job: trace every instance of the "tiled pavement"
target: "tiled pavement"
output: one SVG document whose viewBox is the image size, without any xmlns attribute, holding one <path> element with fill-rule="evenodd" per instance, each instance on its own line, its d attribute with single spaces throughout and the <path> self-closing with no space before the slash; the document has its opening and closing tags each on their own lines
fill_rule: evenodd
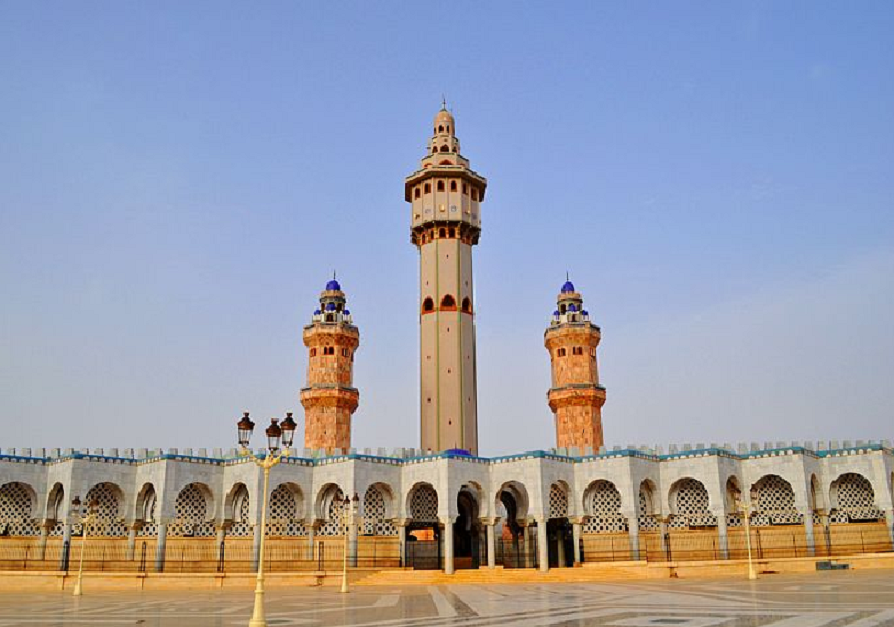
<svg viewBox="0 0 894 627">
<path fill-rule="evenodd" d="M 894 627 L 894 574 L 889 571 L 836 572 L 794 576 L 767 576 L 753 583 L 746 580 L 673 580 L 616 583 L 458 586 L 358 587 L 345 596 L 335 588 L 276 589 L 267 592 L 267 616 L 270 627 L 304 625 L 445 627 L 460 626 L 659 627 Z M 249 592 L 196 592 L 98 593 L 87 590 L 79 600 L 67 593 L 0 593 L 0 627 L 27 626 L 66 626 L 219 627 L 249 624 L 253 597 Z"/>
</svg>

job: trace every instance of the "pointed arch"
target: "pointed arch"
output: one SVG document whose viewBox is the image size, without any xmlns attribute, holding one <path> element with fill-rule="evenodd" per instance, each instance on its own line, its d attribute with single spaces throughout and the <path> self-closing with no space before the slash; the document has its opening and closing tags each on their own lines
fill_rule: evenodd
<svg viewBox="0 0 894 627">
<path fill-rule="evenodd" d="M 452 294 L 445 294 L 441 301 L 440 309 L 443 311 L 456 311 L 456 301 Z"/>
</svg>

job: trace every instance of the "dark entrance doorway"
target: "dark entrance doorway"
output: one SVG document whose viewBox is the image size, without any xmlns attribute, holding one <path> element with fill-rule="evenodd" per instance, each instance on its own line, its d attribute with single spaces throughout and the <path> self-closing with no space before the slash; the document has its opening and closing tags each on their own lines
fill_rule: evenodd
<svg viewBox="0 0 894 627">
<path fill-rule="evenodd" d="M 416 570 L 438 570 L 442 568 L 441 540 L 442 532 L 438 524 L 412 523 L 407 526 L 405 549 L 405 565 Z"/>
<path fill-rule="evenodd" d="M 561 518 L 557 519 L 550 519 L 547 524 L 548 550 L 549 564 L 550 568 L 557 568 L 573 566 L 574 553 L 573 552 L 573 529 L 567 518 Z"/>
<path fill-rule="evenodd" d="M 454 540 L 454 568 L 459 569 L 476 569 L 480 567 L 482 554 L 481 527 L 478 514 L 479 510 L 476 496 L 468 486 L 463 486 L 457 497 L 457 507 L 459 515 L 453 526 Z"/>
</svg>

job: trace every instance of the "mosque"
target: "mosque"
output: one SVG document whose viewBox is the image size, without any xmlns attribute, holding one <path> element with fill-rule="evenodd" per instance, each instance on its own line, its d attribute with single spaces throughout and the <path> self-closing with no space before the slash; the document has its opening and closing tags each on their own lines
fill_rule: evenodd
<svg viewBox="0 0 894 627">
<path fill-rule="evenodd" d="M 487 183 L 461 151 L 454 117 L 444 106 L 435 116 L 426 155 L 404 182 L 404 195 L 410 209 L 410 242 L 419 250 L 420 438 L 418 449 L 353 449 L 350 425 L 361 395 L 353 385 L 353 367 L 361 336 L 338 280 L 328 281 L 302 337 L 308 360 L 306 385 L 299 391 L 305 422 L 304 445 L 271 470 L 268 524 L 261 528 L 263 472 L 235 450 L 177 449 L 2 449 L 0 464 L 0 569 L 15 561 L 48 570 L 67 570 L 77 536 L 86 528 L 90 537 L 88 567 L 116 570 L 219 572 L 256 567 L 262 534 L 275 570 L 321 569 L 340 562 L 346 549 L 352 566 L 440 569 L 449 575 L 459 568 L 562 568 L 600 561 L 724 560 L 744 557 L 747 522 L 758 551 L 768 555 L 823 556 L 891 550 L 894 537 L 894 454 L 889 441 L 759 443 L 605 447 L 601 415 L 607 392 L 598 379 L 597 351 L 601 336 L 572 281 L 563 284 L 543 335 L 552 368 L 546 398 L 555 420 L 555 441 L 550 448 L 494 458 L 479 457 L 473 247 L 478 244 Z M 71 504 L 74 496 L 96 505 L 93 517 L 85 522 Z"/>
</svg>

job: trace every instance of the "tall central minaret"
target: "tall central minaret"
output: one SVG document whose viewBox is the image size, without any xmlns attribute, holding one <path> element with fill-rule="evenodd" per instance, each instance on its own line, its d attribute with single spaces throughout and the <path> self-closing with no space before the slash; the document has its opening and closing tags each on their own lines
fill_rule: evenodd
<svg viewBox="0 0 894 627">
<path fill-rule="evenodd" d="M 478 453 L 476 360 L 472 260 L 472 246 L 478 243 L 481 220 L 480 207 L 487 185 L 486 179 L 470 169 L 468 160 L 460 154 L 460 145 L 455 133 L 454 116 L 443 107 L 435 117 L 427 154 L 421 161 L 421 168 L 405 179 L 405 200 L 411 204 L 411 241 L 420 251 L 420 323 L 421 447 L 435 451 L 456 448 Z"/>
</svg>

